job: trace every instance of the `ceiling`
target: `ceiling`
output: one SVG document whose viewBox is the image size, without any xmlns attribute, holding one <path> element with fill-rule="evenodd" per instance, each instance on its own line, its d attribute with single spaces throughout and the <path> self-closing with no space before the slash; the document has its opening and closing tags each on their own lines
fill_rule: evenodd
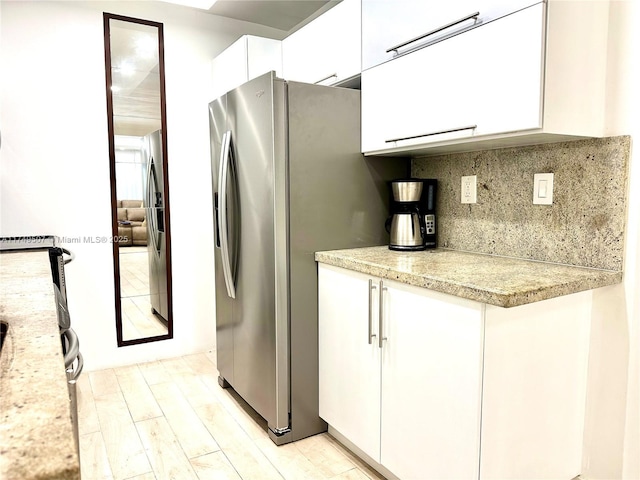
<svg viewBox="0 0 640 480">
<path fill-rule="evenodd" d="M 110 24 L 114 134 L 119 135 L 142 136 L 160 128 L 160 83 L 157 52 L 158 44 L 157 28 L 151 26 L 111 19 Z M 219 0 L 208 11 L 208 13 L 271 27 L 291 33 L 337 4 L 342 0 Z"/>
<path fill-rule="evenodd" d="M 325 11 L 340 2 L 342 0 L 219 0 L 207 11 L 212 14 L 249 22 L 274 28 L 288 32 L 320 13 Z"/>
<path fill-rule="evenodd" d="M 158 42 L 158 28 L 151 26 L 112 19 L 110 19 L 110 48 L 114 131 L 115 135 L 143 136 L 161 128 L 161 110 Z"/>
</svg>

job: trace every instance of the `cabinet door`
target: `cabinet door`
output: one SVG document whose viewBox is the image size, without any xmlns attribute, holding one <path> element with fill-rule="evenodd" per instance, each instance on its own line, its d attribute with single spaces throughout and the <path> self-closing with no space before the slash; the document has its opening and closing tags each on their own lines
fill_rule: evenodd
<svg viewBox="0 0 640 480">
<path fill-rule="evenodd" d="M 380 452 L 380 350 L 375 338 L 369 344 L 369 305 L 377 306 L 377 293 L 373 293 L 373 299 L 369 295 L 369 277 L 359 273 L 319 264 L 318 268 L 319 300 L 319 413 L 322 418 L 377 462 Z M 372 320 L 372 326 L 377 327 L 377 315 Z"/>
<path fill-rule="evenodd" d="M 318 84 L 331 85 L 356 75 L 360 73 L 361 57 L 361 51 L 360 4 L 359 0 L 343 0 L 343 1 L 293 34 L 282 41 L 284 79 Z"/>
<path fill-rule="evenodd" d="M 282 42 L 278 40 L 248 35 L 247 38 L 247 70 L 248 76 L 247 81 L 271 71 L 275 71 L 277 77 L 282 77 Z"/>
<path fill-rule="evenodd" d="M 364 70 L 392 59 L 396 56 L 466 30 L 476 25 L 486 23 L 541 1 L 539 0 L 460 0 L 445 2 L 433 0 L 362 0 L 362 69 Z M 391 48 L 430 33 L 434 33 L 393 51 L 386 51 Z M 477 17 L 467 18 L 476 13 Z M 441 29 L 449 24 L 450 28 Z"/>
<path fill-rule="evenodd" d="M 491 306 L 486 308 L 486 348 L 484 378 L 481 471 L 482 480 L 574 478 L 581 473 L 586 403 L 588 357 L 591 319 L 592 290 L 507 309 Z"/>
<path fill-rule="evenodd" d="M 539 4 L 366 71 L 362 72 L 362 151 L 367 153 L 406 149 L 412 146 L 458 139 L 541 127 L 544 5 Z"/>
<path fill-rule="evenodd" d="M 273 70 L 276 71 L 276 75 L 282 75 L 282 64 L 281 41 L 249 35 L 244 35 L 217 56 L 212 62 L 212 100 L 256 77 Z"/>
<path fill-rule="evenodd" d="M 483 345 L 483 304 L 399 283 L 385 280 L 386 289 L 382 294 L 384 343 L 382 357 L 382 382 L 381 463 L 402 480 L 418 479 L 478 479 L 479 459 Z"/>
<path fill-rule="evenodd" d="M 248 78 L 247 57 L 247 44 L 246 37 L 241 37 L 218 55 L 212 62 L 212 91 L 213 99 L 217 98 L 226 93 L 230 90 L 246 82 Z"/>
</svg>

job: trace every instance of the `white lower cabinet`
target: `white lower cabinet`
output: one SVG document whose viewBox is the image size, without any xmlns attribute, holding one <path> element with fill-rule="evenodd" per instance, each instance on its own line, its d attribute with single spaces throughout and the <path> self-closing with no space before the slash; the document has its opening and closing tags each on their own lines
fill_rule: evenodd
<svg viewBox="0 0 640 480">
<path fill-rule="evenodd" d="M 320 264 L 319 273 L 320 416 L 373 459 L 402 479 L 454 479 L 478 477 L 479 457 L 483 325 L 483 306 L 478 303 L 451 297 L 397 282 L 380 279 Z M 380 347 L 380 333 L 384 339 Z"/>
<path fill-rule="evenodd" d="M 319 263 L 319 337 L 320 415 L 332 428 L 378 464 L 400 479 L 506 479 L 573 478 L 580 473 L 585 405 L 591 291 L 507 309 L 484 304 Z"/>
</svg>

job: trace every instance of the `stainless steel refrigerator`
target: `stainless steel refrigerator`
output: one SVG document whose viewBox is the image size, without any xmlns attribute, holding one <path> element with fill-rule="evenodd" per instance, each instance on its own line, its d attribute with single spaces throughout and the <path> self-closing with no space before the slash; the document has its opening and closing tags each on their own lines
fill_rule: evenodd
<svg viewBox="0 0 640 480">
<path fill-rule="evenodd" d="M 408 176 L 408 159 L 365 159 L 360 153 L 360 91 L 283 81 L 271 72 L 248 82 L 209 104 L 214 203 L 217 361 L 221 386 L 230 386 L 267 421 L 270 436 L 277 445 L 294 441 L 326 430 L 326 425 L 318 416 L 317 269 L 314 257 L 314 251 L 387 244 L 388 240 L 384 225 L 389 212 L 389 179 Z"/>
<path fill-rule="evenodd" d="M 164 219 L 164 187 L 163 162 L 161 140 L 161 131 L 157 130 L 145 136 L 145 146 L 147 158 L 147 177 L 144 204 L 146 214 L 147 234 L 147 244 L 149 271 L 150 302 L 154 313 L 160 316 L 166 322 L 168 318 L 168 302 L 166 256 L 166 243 Z"/>
</svg>

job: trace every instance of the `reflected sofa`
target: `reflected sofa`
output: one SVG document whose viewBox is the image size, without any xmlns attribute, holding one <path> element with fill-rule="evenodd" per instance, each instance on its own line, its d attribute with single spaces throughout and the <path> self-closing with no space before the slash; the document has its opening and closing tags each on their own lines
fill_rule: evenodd
<svg viewBox="0 0 640 480">
<path fill-rule="evenodd" d="M 117 207 L 118 233 L 120 240 L 126 236 L 127 240 L 119 241 L 119 246 L 133 246 L 131 245 L 143 246 L 147 246 L 147 234 L 146 213 L 141 200 L 117 200 Z"/>
</svg>

